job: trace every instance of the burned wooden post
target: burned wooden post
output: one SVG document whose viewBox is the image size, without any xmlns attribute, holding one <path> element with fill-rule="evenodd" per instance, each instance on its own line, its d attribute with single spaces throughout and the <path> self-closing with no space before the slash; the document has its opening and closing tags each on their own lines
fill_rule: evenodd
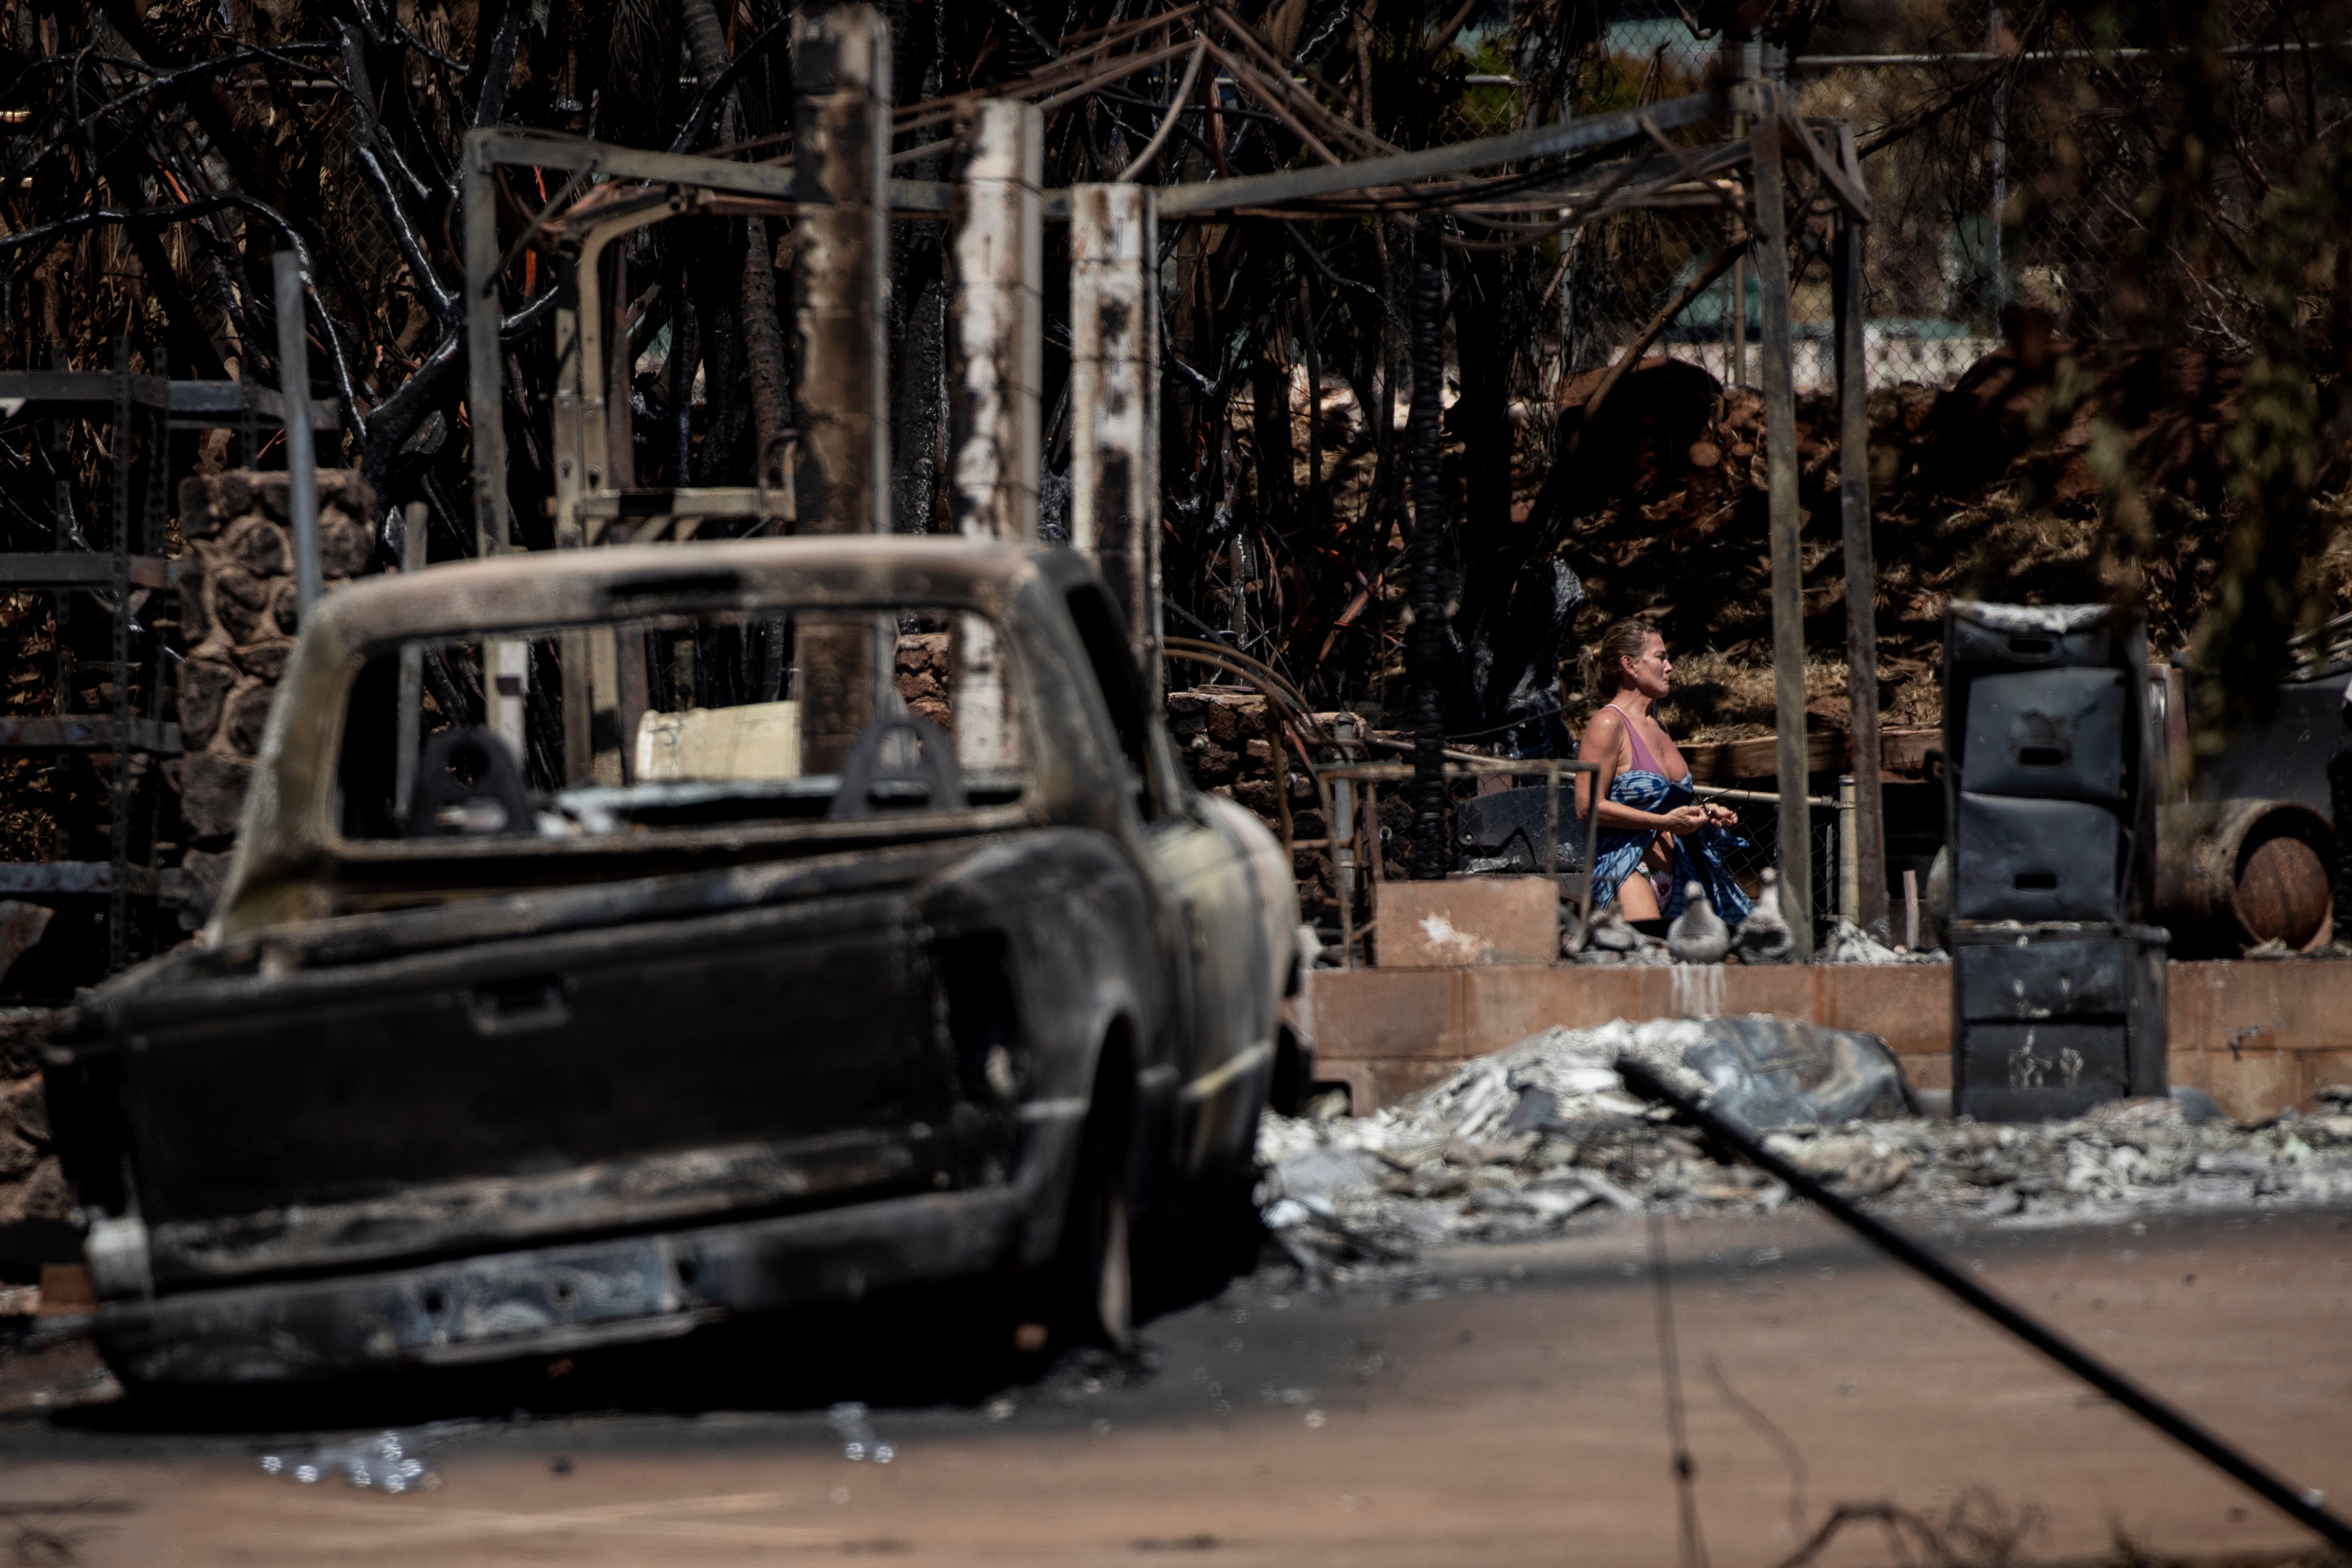
<svg viewBox="0 0 2352 1568">
<path fill-rule="evenodd" d="M 1778 884 L 1783 913 L 1801 958 L 1813 952 L 1812 887 L 1807 759 L 1805 669 L 1799 500 L 1784 176 L 1777 87 L 1761 81 L 1740 84 L 1758 125 L 1753 140 L 1755 255 L 1761 306 L 1761 379 L 1765 403 L 1778 755 Z"/>
<path fill-rule="evenodd" d="M 1159 520 L 1156 218 L 1153 191 L 1138 184 L 1075 185 L 1070 197 L 1073 447 L 1071 470 L 1071 544 L 1093 558 L 1121 609 L 1153 703 L 1161 696 Z"/>
<path fill-rule="evenodd" d="M 875 6 L 855 4 L 805 8 L 794 16 L 795 143 L 793 193 L 799 207 L 793 252 L 801 364 L 796 396 L 800 453 L 795 476 L 801 533 L 886 532 L 889 528 L 887 311 L 890 69 L 888 25 Z"/>
<path fill-rule="evenodd" d="M 799 438 L 794 475 L 799 531 L 806 533 L 886 533 L 890 528 L 887 307 L 891 72 L 889 25 L 870 4 L 805 7 L 793 19 L 795 106 L 794 198 L 798 205 L 793 258 L 801 363 L 795 396 Z M 853 626 L 807 627 L 800 633 L 797 662 L 804 767 L 808 772 L 836 772 L 853 740 L 887 698 L 896 639 L 877 621 L 870 634 Z"/>
<path fill-rule="evenodd" d="M 1043 363 L 1043 111 L 1016 100 L 985 100 L 961 119 L 957 131 L 960 214 L 950 254 L 955 291 L 950 342 L 953 432 L 952 502 L 958 531 L 969 536 L 1027 542 L 1038 537 Z M 984 616 L 958 617 L 951 677 L 958 755 L 966 767 L 992 768 L 1016 764 L 1018 747 L 995 628 Z"/>
<path fill-rule="evenodd" d="M 951 249 L 955 293 L 950 341 L 954 430 L 953 506 L 958 531 L 967 535 L 1031 541 L 1038 535 L 1043 320 L 1042 181 L 1044 119 L 1041 110 L 1018 100 L 992 99 L 979 102 L 959 126 L 956 175 L 961 208 Z"/>
<path fill-rule="evenodd" d="M 1860 927 L 1883 942 L 1891 937 L 1884 824 L 1880 723 L 1877 697 L 1874 555 L 1871 529 L 1864 265 L 1868 223 L 1860 213 L 1840 212 L 1832 268 L 1840 412 L 1841 511 L 1845 576 L 1851 760 L 1855 802 L 1846 827 L 1852 833 L 1855 900 L 1849 913 Z M 1851 128 L 1840 129 L 1838 161 L 1858 188 L 1862 174 Z"/>
<path fill-rule="evenodd" d="M 1412 875 L 1416 881 L 1441 879 L 1449 856 L 1444 822 L 1444 730 L 1440 672 L 1445 657 L 1444 595 L 1440 578 L 1445 509 L 1441 458 L 1444 369 L 1443 319 L 1445 286 L 1443 214 L 1425 210 L 1418 219 L 1415 235 L 1412 329 L 1412 390 L 1409 418 L 1413 524 L 1409 548 L 1411 624 L 1408 633 L 1407 659 L 1414 725 L 1412 804 Z"/>
</svg>

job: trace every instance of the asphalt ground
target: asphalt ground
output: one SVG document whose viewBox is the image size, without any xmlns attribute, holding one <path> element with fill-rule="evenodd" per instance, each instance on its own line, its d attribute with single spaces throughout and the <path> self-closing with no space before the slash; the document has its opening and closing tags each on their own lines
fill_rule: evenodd
<svg viewBox="0 0 2352 1568">
<path fill-rule="evenodd" d="M 871 1556 L 924 1563 L 1672 1563 L 1684 1558 L 1648 1227 L 1634 1216 L 1542 1244 L 1454 1250 L 1317 1293 L 1272 1267 L 1148 1325 L 1139 1358 L 1073 1357 L 1024 1380 L 960 1339 L 956 1300 L 932 1296 L 760 1323 L 655 1352 L 331 1391 L 290 1401 L 235 1394 L 174 1406 L 131 1400 L 60 1407 L 103 1385 L 72 1340 L 0 1355 L 0 1539 L 18 1563 L 717 1563 Z M 1868 1521 L 1838 1534 L 1822 1563 L 2063 1561 L 2101 1558 L 2123 1543 L 2166 1557 L 2247 1563 L 2302 1556 L 2311 1544 L 2291 1521 L 1815 1214 L 1664 1225 L 1695 1528 L 1710 1568 L 1768 1568 L 1842 1504 L 1891 1508 L 1917 1521 L 1899 1542 Z M 1926 1233 L 1984 1279 L 2294 1480 L 2352 1506 L 2352 1211 L 2190 1214 L 2022 1230 L 1977 1224 Z M 393 1496 L 336 1477 L 337 1447 L 392 1425 L 435 1484 Z M 828 1404 L 862 1396 L 891 1462 L 850 1459 Z M 291 1479 L 306 1462 L 329 1471 L 314 1485 Z"/>
</svg>

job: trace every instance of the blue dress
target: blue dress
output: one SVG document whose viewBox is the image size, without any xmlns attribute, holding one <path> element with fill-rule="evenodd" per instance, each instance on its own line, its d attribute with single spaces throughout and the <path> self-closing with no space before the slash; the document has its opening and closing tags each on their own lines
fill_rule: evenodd
<svg viewBox="0 0 2352 1568">
<path fill-rule="evenodd" d="M 1687 884 L 1699 882 L 1717 914 L 1728 925 L 1737 926 L 1752 909 L 1752 901 L 1735 881 L 1725 859 L 1731 851 L 1748 847 L 1748 842 L 1730 828 L 1710 824 L 1696 832 L 1675 836 L 1673 887 L 1663 911 L 1668 920 L 1678 916 L 1685 906 Z M 1614 900 L 1622 882 L 1638 869 L 1657 829 L 1615 829 L 1604 825 L 1599 828 L 1594 854 L 1593 903 L 1597 910 Z M 1661 814 L 1695 802 L 1696 795 L 1687 779 L 1673 784 L 1654 770 L 1631 769 L 1615 774 L 1606 798 L 1638 810 Z"/>
</svg>

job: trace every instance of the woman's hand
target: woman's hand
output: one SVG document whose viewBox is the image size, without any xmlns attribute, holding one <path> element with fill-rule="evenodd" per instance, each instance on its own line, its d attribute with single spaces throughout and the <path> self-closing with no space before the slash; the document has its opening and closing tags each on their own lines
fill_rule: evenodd
<svg viewBox="0 0 2352 1568">
<path fill-rule="evenodd" d="M 1716 803 L 1706 803 L 1702 807 L 1708 822 L 1716 826 L 1736 826 L 1738 815 L 1731 808 Z"/>
<path fill-rule="evenodd" d="M 1695 804 L 1675 807 L 1661 815 L 1658 819 L 1662 830 L 1680 835 L 1695 832 L 1707 826 L 1709 818 L 1706 808 Z"/>
</svg>

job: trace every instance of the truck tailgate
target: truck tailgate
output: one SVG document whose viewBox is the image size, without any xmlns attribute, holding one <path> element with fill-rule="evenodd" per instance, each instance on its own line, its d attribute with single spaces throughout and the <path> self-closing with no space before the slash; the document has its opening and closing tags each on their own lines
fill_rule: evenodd
<svg viewBox="0 0 2352 1568">
<path fill-rule="evenodd" d="M 80 1119 L 111 1121 L 146 1226 L 159 1289 L 453 1253 L 523 1238 L 627 1231 L 720 1214 L 747 1214 L 930 1186 L 946 1170 L 951 1068 L 933 1023 L 930 992 L 904 892 L 871 892 L 699 917 L 544 935 L 257 981 L 203 981 L 143 1001 L 122 1018 L 110 1048 L 78 1052 Z"/>
</svg>

